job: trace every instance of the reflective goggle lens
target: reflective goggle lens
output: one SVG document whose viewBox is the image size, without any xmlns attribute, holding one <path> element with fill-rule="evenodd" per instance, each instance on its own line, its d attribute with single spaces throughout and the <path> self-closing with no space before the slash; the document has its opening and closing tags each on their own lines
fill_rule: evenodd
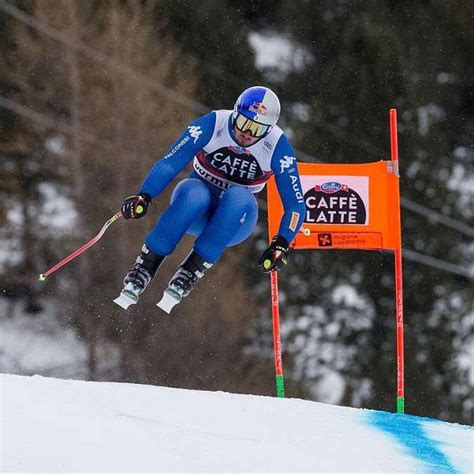
<svg viewBox="0 0 474 474">
<path fill-rule="evenodd" d="M 267 125 L 260 124 L 248 118 L 241 114 L 238 114 L 235 120 L 235 124 L 238 130 L 242 132 L 249 132 L 255 137 L 261 137 L 267 133 L 271 126 Z"/>
</svg>

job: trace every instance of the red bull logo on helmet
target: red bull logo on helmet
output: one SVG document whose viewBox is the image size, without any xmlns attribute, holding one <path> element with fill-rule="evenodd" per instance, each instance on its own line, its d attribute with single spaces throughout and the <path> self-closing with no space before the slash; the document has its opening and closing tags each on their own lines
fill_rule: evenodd
<svg viewBox="0 0 474 474">
<path fill-rule="evenodd" d="M 257 114 L 258 115 L 267 115 L 267 109 L 265 105 L 263 103 L 259 102 L 254 102 L 249 108 L 249 110 Z"/>
</svg>

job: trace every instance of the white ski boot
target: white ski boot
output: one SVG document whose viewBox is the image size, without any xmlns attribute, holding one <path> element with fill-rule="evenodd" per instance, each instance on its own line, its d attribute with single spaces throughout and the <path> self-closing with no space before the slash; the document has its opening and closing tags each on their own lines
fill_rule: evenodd
<svg viewBox="0 0 474 474">
<path fill-rule="evenodd" d="M 204 276 L 204 272 L 213 265 L 204 261 L 196 252 L 192 251 L 186 258 L 180 266 L 170 282 L 168 288 L 164 291 L 162 299 L 156 305 L 169 314 L 173 308 L 175 306 L 180 303 L 182 299 L 190 294 L 198 280 Z"/>
</svg>

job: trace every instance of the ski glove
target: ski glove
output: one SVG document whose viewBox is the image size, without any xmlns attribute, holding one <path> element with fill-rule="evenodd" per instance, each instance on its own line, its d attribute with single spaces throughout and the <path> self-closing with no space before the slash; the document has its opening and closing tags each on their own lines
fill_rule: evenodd
<svg viewBox="0 0 474 474">
<path fill-rule="evenodd" d="M 123 203 L 121 209 L 122 214 L 125 219 L 137 219 L 143 217 L 146 213 L 148 208 L 151 203 L 151 197 L 146 193 L 143 193 L 135 195 L 126 198 Z"/>
<path fill-rule="evenodd" d="M 289 244 L 285 238 L 278 235 L 274 236 L 269 246 L 262 254 L 259 261 L 259 266 L 261 270 L 265 273 L 273 271 L 278 271 L 284 267 L 287 263 L 287 257 L 289 248 Z"/>
</svg>

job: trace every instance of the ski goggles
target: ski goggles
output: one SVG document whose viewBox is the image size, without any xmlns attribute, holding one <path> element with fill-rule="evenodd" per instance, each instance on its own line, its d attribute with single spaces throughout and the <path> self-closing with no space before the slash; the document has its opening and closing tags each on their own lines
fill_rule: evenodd
<svg viewBox="0 0 474 474">
<path fill-rule="evenodd" d="M 266 135 L 271 127 L 270 125 L 261 124 L 250 119 L 239 113 L 235 119 L 234 123 L 238 130 L 244 133 L 248 132 L 254 137 L 258 138 Z"/>
</svg>

